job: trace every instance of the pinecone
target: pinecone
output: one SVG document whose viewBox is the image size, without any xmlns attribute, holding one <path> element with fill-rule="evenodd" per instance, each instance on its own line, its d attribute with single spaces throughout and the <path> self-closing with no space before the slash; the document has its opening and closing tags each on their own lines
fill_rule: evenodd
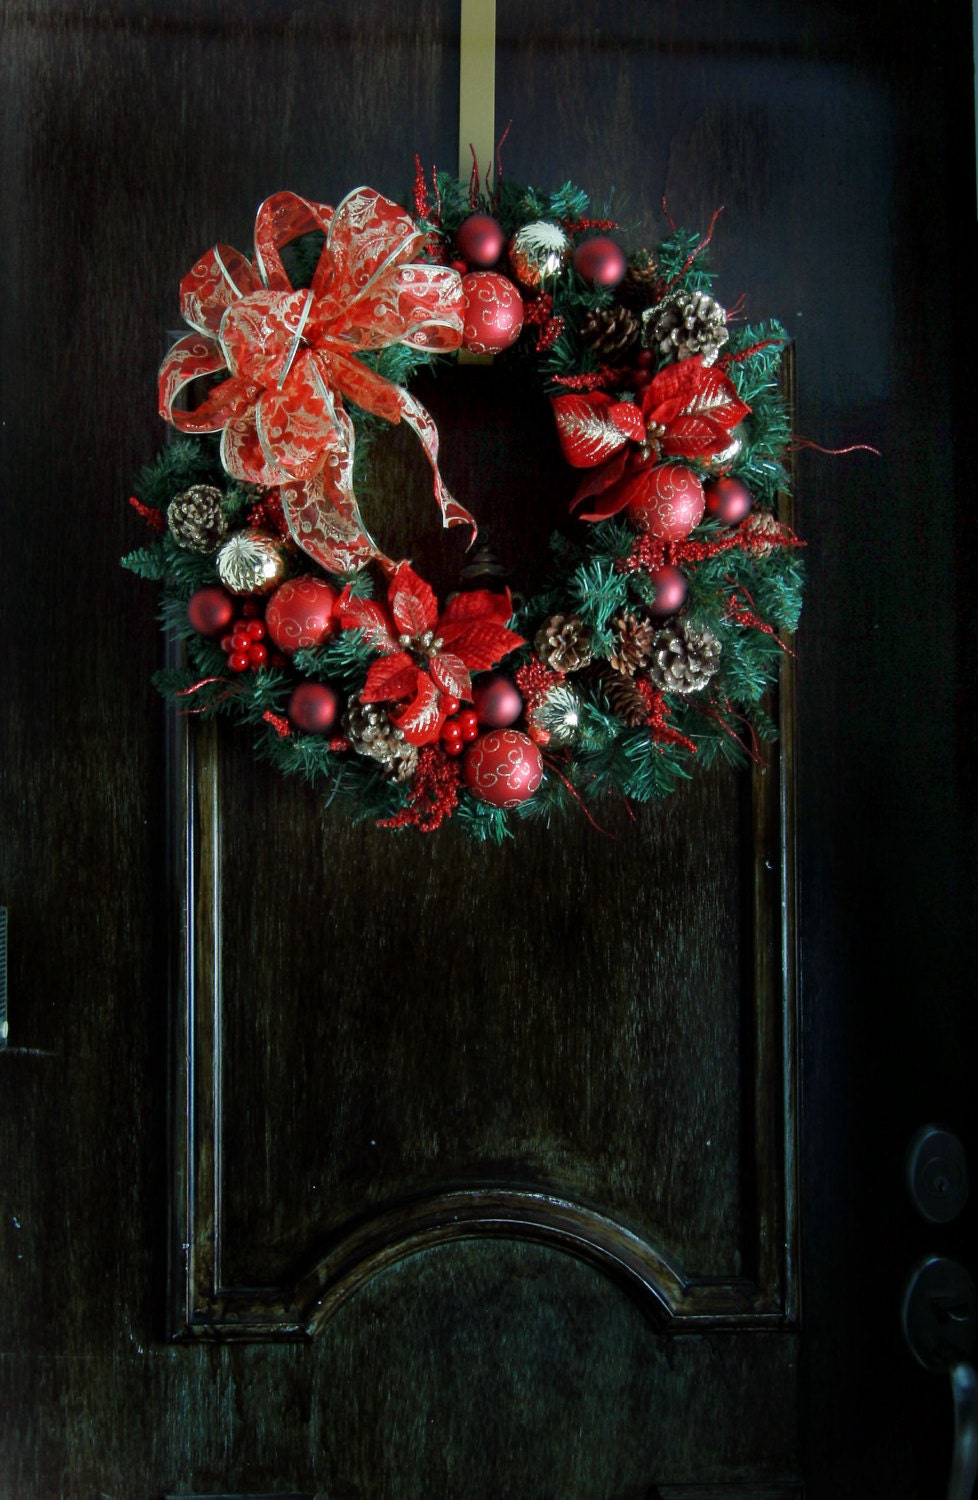
<svg viewBox="0 0 978 1500">
<path fill-rule="evenodd" d="M 577 616 L 556 614 L 549 617 L 538 630 L 534 643 L 538 658 L 553 670 L 567 673 L 577 671 L 587 666 L 593 658 L 590 633 Z"/>
<path fill-rule="evenodd" d="M 640 690 L 632 678 L 623 675 L 607 663 L 596 664 L 593 677 L 608 703 L 611 712 L 631 727 L 638 727 L 646 723 L 648 718 L 648 706 Z"/>
<path fill-rule="evenodd" d="M 586 315 L 580 329 L 582 340 L 601 361 L 610 362 L 620 358 L 627 354 L 637 342 L 640 331 L 639 319 L 624 306 L 613 305 L 607 308 L 595 308 Z"/>
<path fill-rule="evenodd" d="M 629 611 L 614 618 L 612 624 L 616 634 L 615 644 L 609 659 L 612 666 L 620 673 L 630 677 L 645 667 L 648 663 L 655 631 L 653 621 Z"/>
<path fill-rule="evenodd" d="M 728 339 L 725 310 L 707 293 L 677 291 L 665 298 L 658 306 L 648 309 L 643 315 L 643 342 L 650 348 L 657 348 L 662 356 L 682 359 L 702 353 L 704 365 L 709 366 L 716 361 L 720 348 Z"/>
<path fill-rule="evenodd" d="M 217 550 L 227 532 L 227 524 L 221 507 L 222 493 L 217 488 L 205 485 L 195 485 L 171 500 L 167 512 L 169 529 L 178 545 L 188 551 L 209 553 Z"/>
<path fill-rule="evenodd" d="M 718 669 L 721 646 L 716 637 L 707 629 L 695 631 L 683 619 L 657 631 L 654 638 L 649 666 L 649 676 L 654 685 L 664 692 L 688 695 L 703 689 Z"/>
<path fill-rule="evenodd" d="M 659 268 L 653 256 L 644 250 L 630 260 L 626 274 L 616 290 L 616 299 L 634 312 L 641 312 L 655 302 Z"/>
<path fill-rule="evenodd" d="M 418 749 L 404 739 L 403 733 L 391 723 L 387 709 L 380 704 L 364 704 L 358 699 L 351 699 L 345 721 L 345 731 L 355 751 L 378 761 L 385 775 L 390 779 L 403 783 L 412 779 L 417 765 Z"/>
</svg>

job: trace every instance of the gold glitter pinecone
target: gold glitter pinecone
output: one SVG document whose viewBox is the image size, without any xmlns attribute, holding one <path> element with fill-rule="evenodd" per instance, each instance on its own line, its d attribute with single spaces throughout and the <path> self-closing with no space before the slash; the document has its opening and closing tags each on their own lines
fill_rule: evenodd
<svg viewBox="0 0 978 1500">
<path fill-rule="evenodd" d="M 197 484 L 173 498 L 167 508 L 167 522 L 174 539 L 181 548 L 192 552 L 207 553 L 217 551 L 227 532 L 227 523 L 221 506 L 222 492 L 213 486 Z"/>
<path fill-rule="evenodd" d="M 643 341 L 647 347 L 657 349 L 662 356 L 683 359 L 698 354 L 702 354 L 704 365 L 709 366 L 716 362 L 721 346 L 727 342 L 726 312 L 709 294 L 700 291 L 694 292 L 677 291 L 669 295 L 658 305 L 643 313 Z"/>
<path fill-rule="evenodd" d="M 538 630 L 534 640 L 535 649 L 539 658 L 554 671 L 569 673 L 581 670 L 589 664 L 592 658 L 592 649 L 590 633 L 577 615 L 556 614 L 549 617 Z"/>
<path fill-rule="evenodd" d="M 355 752 L 378 761 L 384 774 L 390 779 L 403 783 L 412 779 L 417 765 L 418 749 L 404 739 L 403 733 L 391 723 L 387 709 L 380 704 L 364 704 L 358 699 L 351 699 L 344 722 L 345 731 Z"/>
<path fill-rule="evenodd" d="M 683 619 L 657 631 L 653 641 L 648 674 L 654 685 L 664 692 L 687 695 L 703 690 L 718 669 L 721 650 L 720 642 L 709 629 L 694 630 Z"/>
<path fill-rule="evenodd" d="M 611 664 L 618 672 L 630 677 L 645 668 L 648 663 L 656 630 L 655 624 L 649 619 L 630 611 L 614 618 L 612 624 L 615 634 L 615 642 L 609 658 Z"/>
<path fill-rule="evenodd" d="M 626 355 L 637 343 L 640 332 L 640 322 L 634 313 L 622 306 L 613 305 L 607 308 L 595 308 L 588 313 L 581 324 L 581 334 L 583 341 L 600 360 L 613 361 Z"/>
</svg>

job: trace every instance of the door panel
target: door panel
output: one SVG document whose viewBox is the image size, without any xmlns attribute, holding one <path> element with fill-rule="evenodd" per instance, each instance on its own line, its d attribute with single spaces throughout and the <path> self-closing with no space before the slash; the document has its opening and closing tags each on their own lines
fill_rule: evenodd
<svg viewBox="0 0 978 1500">
<path fill-rule="evenodd" d="M 944 1483 L 951 1413 L 900 1349 L 896 1310 L 903 1273 L 923 1248 L 974 1259 L 974 1209 L 933 1245 L 905 1206 L 900 1156 L 914 1128 L 937 1117 L 975 1141 L 969 932 L 974 884 L 973 711 L 959 696 L 973 667 L 970 518 L 973 168 L 954 166 L 972 130 L 968 7 L 858 18 L 844 5 L 498 3 L 497 121 L 513 120 L 503 170 L 549 187 L 571 177 L 611 203 L 634 243 L 661 237 L 662 209 L 698 228 L 724 203 L 712 250 L 725 296 L 749 295 L 749 317 L 783 316 L 799 347 L 798 431 L 832 448 L 871 441 L 884 455 L 799 456 L 798 515 L 813 574 L 797 662 L 798 939 L 803 1025 L 798 1048 L 781 938 L 782 781 L 710 773 L 633 823 L 618 809 L 496 852 L 471 851 L 447 829 L 432 844 L 337 826 L 303 789 L 274 781 L 238 742 L 195 735 L 177 829 L 191 830 L 193 962 L 167 979 L 184 893 L 167 890 L 164 717 L 147 681 L 161 654 L 150 592 L 116 567 L 140 533 L 124 502 L 131 473 L 159 447 L 154 374 L 181 275 L 218 236 L 246 249 L 255 205 L 280 187 L 328 201 L 363 181 L 394 195 L 410 187 L 414 159 L 454 165 L 459 14 L 447 0 L 301 4 L 280 0 L 11 0 L 2 12 L 2 461 L 6 669 L 0 898 L 10 909 L 10 1044 L 0 1055 L 3 1297 L 0 1310 L 0 1479 L 19 1498 L 290 1493 L 405 1500 L 418 1494 L 617 1500 L 888 1496 L 917 1500 Z M 473 370 L 424 392 L 442 432 L 446 477 L 488 525 L 515 581 L 563 508 L 542 423 Z M 381 542 L 408 530 L 442 594 L 458 580 L 457 538 L 443 544 L 418 456 L 393 433 L 378 448 Z M 804 1104 L 795 1196 L 794 1088 Z M 805 1232 L 798 1322 L 797 1223 Z"/>
</svg>

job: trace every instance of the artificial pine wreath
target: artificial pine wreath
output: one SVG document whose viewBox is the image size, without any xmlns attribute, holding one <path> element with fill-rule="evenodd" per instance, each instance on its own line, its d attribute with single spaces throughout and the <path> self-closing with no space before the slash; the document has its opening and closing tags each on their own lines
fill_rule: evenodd
<svg viewBox="0 0 978 1500">
<path fill-rule="evenodd" d="M 157 673 L 156 687 L 186 712 L 227 715 L 252 730 L 258 754 L 309 780 L 357 819 L 430 831 L 452 816 L 478 838 L 502 840 L 518 821 L 578 808 L 610 795 L 647 802 L 720 757 L 742 764 L 775 729 L 762 704 L 800 611 L 802 574 L 797 537 L 775 516 L 790 433 L 778 383 L 786 336 L 779 324 L 733 327 L 714 296 L 704 239 L 675 230 L 655 252 L 622 250 L 611 222 L 589 218 L 586 194 L 569 184 L 550 194 L 503 181 L 491 195 L 439 173 L 428 187 L 419 166 L 411 213 L 368 189 L 354 190 L 334 210 L 283 192 L 258 210 L 253 261 L 220 244 L 196 264 L 181 285 L 181 312 L 192 330 L 172 348 L 160 372 L 160 413 L 182 433 L 139 478 L 133 501 L 154 535 L 124 563 L 162 586 L 162 627 L 185 644 L 186 666 Z M 572 508 L 588 525 L 583 543 L 554 535 L 547 586 L 517 607 L 486 562 L 464 569 L 462 590 L 442 603 L 408 563 L 383 556 L 364 528 L 357 503 L 369 438 L 386 423 L 406 421 L 429 457 L 444 525 L 475 524 L 440 481 L 435 423 L 407 388 L 413 372 L 460 349 L 533 365 L 550 399 L 565 460 L 582 474 Z"/>
</svg>

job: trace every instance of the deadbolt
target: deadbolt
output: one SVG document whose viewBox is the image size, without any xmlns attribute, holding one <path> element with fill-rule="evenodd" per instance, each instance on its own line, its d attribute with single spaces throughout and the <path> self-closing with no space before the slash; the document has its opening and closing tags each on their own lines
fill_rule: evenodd
<svg viewBox="0 0 978 1500">
<path fill-rule="evenodd" d="M 969 1188 L 967 1163 L 963 1146 L 957 1136 L 941 1126 L 929 1125 L 915 1133 L 907 1154 L 907 1185 L 910 1198 L 916 1209 L 928 1223 L 947 1224 L 959 1215 L 967 1200 Z"/>
</svg>

